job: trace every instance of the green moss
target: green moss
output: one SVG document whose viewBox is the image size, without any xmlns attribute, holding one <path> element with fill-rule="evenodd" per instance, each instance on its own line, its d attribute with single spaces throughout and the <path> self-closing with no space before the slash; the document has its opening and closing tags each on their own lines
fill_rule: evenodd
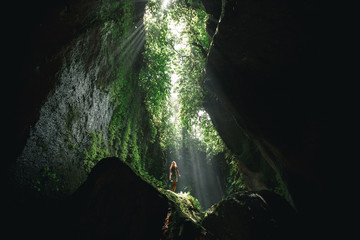
<svg viewBox="0 0 360 240">
<path fill-rule="evenodd" d="M 295 206 L 293 202 L 292 198 L 288 190 L 287 186 L 283 180 L 282 179 L 280 175 L 281 174 L 276 174 L 276 179 L 279 185 L 274 188 L 274 192 L 278 194 L 288 201 L 290 204 L 291 205 L 295 208 Z"/>
<path fill-rule="evenodd" d="M 239 168 L 238 163 L 239 159 L 237 159 L 236 155 L 228 151 L 225 155 L 227 163 L 227 165 L 224 165 L 224 167 L 223 171 L 225 172 L 226 180 L 226 195 L 229 195 L 239 191 L 245 190 L 246 187 L 243 180 L 243 176 Z"/>
<path fill-rule="evenodd" d="M 194 223 L 198 223 L 203 219 L 204 215 L 202 211 L 201 212 L 201 207 L 198 201 L 195 197 L 191 196 L 190 193 L 182 193 L 184 192 L 176 193 L 169 190 L 162 190 L 161 192 L 165 194 L 169 199 L 170 200 L 175 203 L 175 204 L 180 210 L 182 214 L 186 215 L 186 217 L 190 218 Z"/>
<path fill-rule="evenodd" d="M 33 183 L 33 187 L 37 192 L 43 191 L 47 193 L 59 192 L 64 190 L 64 184 L 60 176 L 57 174 L 58 170 L 46 166 L 40 170 L 39 178 L 34 180 Z"/>
<path fill-rule="evenodd" d="M 195 198 L 194 198 L 188 193 L 175 193 L 171 191 L 167 190 L 162 190 L 169 200 L 170 209 L 168 213 L 169 221 L 167 225 L 166 231 L 164 233 L 166 239 L 204 239 L 201 237 L 206 235 L 206 230 L 202 227 L 201 222 L 205 214 L 197 208 L 195 201 L 194 203 Z"/>
<path fill-rule="evenodd" d="M 84 150 L 84 162 L 83 160 L 85 170 L 89 173 L 93 166 L 94 167 L 97 162 L 103 158 L 111 156 L 107 148 L 106 143 L 101 132 L 94 132 L 90 134 L 91 136 L 91 143 L 90 147 Z"/>
<path fill-rule="evenodd" d="M 84 151 L 84 168 L 88 171 L 102 158 L 108 156 L 115 156 L 133 165 L 139 169 L 143 168 L 142 156 L 146 156 L 146 148 L 141 148 L 139 141 L 142 127 L 139 114 L 141 105 L 139 100 L 141 93 L 138 89 L 138 75 L 139 69 L 128 64 L 128 56 L 121 56 L 127 46 L 122 46 L 133 31 L 136 22 L 135 5 L 134 1 L 130 0 L 102 0 L 99 11 L 98 18 L 103 24 L 101 30 L 102 42 L 101 55 L 107 58 L 109 63 L 102 71 L 99 75 L 98 87 L 106 91 L 110 94 L 111 102 L 113 106 L 113 113 L 108 130 L 108 140 L 105 142 L 100 132 L 91 133 L 91 143 L 88 148 Z M 108 49 L 115 49 L 119 50 L 119 54 L 115 54 Z M 71 123 L 73 114 L 69 114 L 67 122 Z"/>
</svg>

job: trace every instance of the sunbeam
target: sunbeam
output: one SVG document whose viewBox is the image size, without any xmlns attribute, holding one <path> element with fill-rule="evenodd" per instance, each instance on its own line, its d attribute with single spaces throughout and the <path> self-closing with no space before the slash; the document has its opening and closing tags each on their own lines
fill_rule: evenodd
<svg viewBox="0 0 360 240">
<path fill-rule="evenodd" d="M 144 20 L 146 35 L 146 58 L 153 60 L 147 64 L 153 70 L 142 84 L 152 84 L 148 89 L 162 89 L 155 96 L 148 100 L 150 110 L 154 115 L 154 121 L 164 131 L 162 136 L 164 149 L 167 155 L 167 163 L 176 162 L 182 177 L 180 178 L 176 188 L 176 192 L 189 192 L 196 197 L 204 208 L 208 208 L 222 197 L 223 193 L 219 181 L 219 171 L 212 162 L 215 155 L 223 149 L 222 142 L 216 132 L 209 116 L 201 104 L 203 95 L 200 85 L 202 78 L 202 70 L 205 64 L 206 49 L 211 44 L 205 30 L 206 14 L 202 15 L 180 3 L 169 0 L 163 1 L 152 1 L 148 7 L 144 16 Z M 153 108 L 158 104 L 162 103 L 160 108 Z"/>
<path fill-rule="evenodd" d="M 178 135 L 178 141 L 180 141 L 180 149 L 176 149 L 176 152 L 171 155 L 169 162 L 176 161 L 183 177 L 179 180 L 178 187 L 179 191 L 190 191 L 199 201 L 202 206 L 206 209 L 216 202 L 220 200 L 223 193 L 218 174 L 215 168 L 207 158 L 208 157 L 206 153 L 198 150 L 197 144 L 205 139 L 200 125 L 194 123 L 191 127 L 191 133 L 189 133 L 181 126 L 180 115 L 181 104 L 179 97 L 180 94 L 178 90 L 180 85 L 181 76 L 175 71 L 171 76 L 171 86 L 169 102 L 170 112 L 171 114 L 170 121 L 173 127 L 174 133 Z M 205 118 L 210 121 L 210 117 L 205 110 L 200 110 L 198 113 L 198 118 Z M 188 48 L 188 44 L 186 40 L 184 40 L 183 48 Z M 181 65 L 178 58 L 178 60 L 173 62 L 173 64 Z"/>
<path fill-rule="evenodd" d="M 129 42 L 135 40 L 132 38 L 136 38 L 135 39 L 141 34 L 144 32 L 144 25 L 142 21 L 140 21 L 134 26 L 133 30 L 125 40 L 121 42 L 121 44 L 116 49 L 114 53 L 116 54 L 120 54 L 119 53 L 124 47 L 128 46 L 128 44 Z"/>
</svg>

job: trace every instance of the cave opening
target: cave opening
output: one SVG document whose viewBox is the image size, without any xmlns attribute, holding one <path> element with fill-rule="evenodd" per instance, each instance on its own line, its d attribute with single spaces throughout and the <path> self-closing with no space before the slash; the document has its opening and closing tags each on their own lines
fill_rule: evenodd
<svg viewBox="0 0 360 240">
<path fill-rule="evenodd" d="M 5 158 L 2 172 L 9 229 L 13 234 L 22 234 L 15 228 L 22 227 L 33 235 L 47 238 L 54 232 L 67 228 L 58 238 L 72 232 L 92 238 L 101 238 L 107 234 L 130 239 L 143 238 L 148 233 L 159 238 L 154 229 L 160 229 L 169 208 L 173 209 L 167 239 L 203 239 L 205 232 L 220 238 L 236 233 L 243 239 L 261 239 L 269 233 L 276 238 L 294 230 L 294 216 L 301 221 L 300 228 L 321 235 L 324 229 L 317 226 L 317 218 L 331 225 L 330 218 L 324 218 L 339 197 L 333 195 L 333 188 L 341 182 L 333 176 L 340 164 L 328 164 L 336 158 L 331 150 L 335 142 L 329 130 L 336 126 L 329 119 L 334 109 L 333 86 L 328 83 L 340 65 L 331 54 L 333 37 L 329 11 L 323 11 L 323 5 L 309 1 L 294 3 L 290 1 L 152 0 L 95 0 L 47 1 L 37 0 L 16 11 L 19 21 L 9 24 L 8 59 L 11 81 L 6 81 L 14 99 L 8 105 L 6 149 L 10 156 Z M 170 191 L 169 166 L 172 161 L 177 161 L 181 175 L 175 194 Z M 45 226 L 46 231 L 39 233 L 38 226 Z M 144 229 L 135 228 L 140 223 Z"/>
<path fill-rule="evenodd" d="M 156 186 L 165 189 L 170 189 L 169 174 L 169 166 L 172 161 L 178 162 L 181 177 L 177 187 L 177 192 L 186 192 L 197 198 L 204 211 L 225 196 L 244 188 L 242 176 L 236 164 L 237 158 L 225 145 L 218 133 L 204 105 L 209 95 L 205 87 L 205 66 L 212 38 L 207 29 L 209 21 L 217 22 L 207 12 L 200 1 L 187 2 L 179 1 L 151 1 L 143 2 L 127 0 L 102 2 L 94 9 L 87 9 L 91 12 L 84 17 L 85 21 L 94 21 L 94 25 L 86 25 L 89 29 L 85 32 L 70 20 L 73 14 L 84 11 L 80 5 L 55 5 L 53 11 L 61 16 L 59 20 L 41 23 L 33 34 L 40 34 L 39 38 L 50 38 L 47 25 L 59 25 L 58 34 L 64 37 L 47 45 L 64 46 L 61 51 L 47 54 L 54 54 L 50 62 L 35 62 L 28 83 L 37 78 L 40 84 L 47 79 L 42 79 L 44 69 L 48 69 L 49 75 L 53 74 L 53 89 L 35 100 L 32 104 L 40 110 L 33 109 L 32 122 L 28 123 L 31 127 L 22 150 L 10 171 L 11 181 L 19 192 L 31 192 L 35 199 L 45 196 L 59 198 L 70 195 L 84 182 L 94 166 L 103 158 L 114 156 L 127 163 L 140 175 Z M 24 84 L 25 98 L 36 86 L 45 90 L 45 86 L 30 85 Z M 34 45 L 39 49 L 43 49 L 35 40 Z"/>
</svg>

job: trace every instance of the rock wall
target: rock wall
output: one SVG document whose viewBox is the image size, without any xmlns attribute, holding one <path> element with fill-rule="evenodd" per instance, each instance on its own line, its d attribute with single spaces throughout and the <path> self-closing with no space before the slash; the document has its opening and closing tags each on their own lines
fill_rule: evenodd
<svg viewBox="0 0 360 240">
<path fill-rule="evenodd" d="M 143 37 L 142 18 L 146 2 L 122 1 L 88 1 L 77 0 L 68 2 L 56 1 L 52 3 L 36 2 L 27 11 L 33 10 L 39 16 L 24 24 L 24 34 L 28 40 L 27 44 L 20 48 L 22 56 L 19 60 L 17 80 L 19 90 L 13 96 L 11 120 L 10 145 L 9 152 L 11 157 L 7 161 L 6 165 L 10 170 L 6 173 L 12 180 L 11 186 L 50 195 L 69 194 L 75 190 L 85 178 L 89 170 L 101 156 L 115 154 L 115 144 L 109 140 L 109 127 L 112 120 L 114 110 L 119 104 L 114 93 L 119 84 L 126 85 L 130 92 L 122 98 L 140 105 L 136 109 L 142 109 L 138 100 L 141 98 L 139 91 L 135 91 L 136 75 L 139 70 L 139 65 L 143 40 L 138 42 L 138 45 L 129 47 L 133 35 L 140 30 Z M 129 76 L 119 77 L 120 69 L 126 69 Z M 123 115 L 119 121 L 126 125 L 129 118 Z M 25 10 L 23 18 L 31 14 Z M 96 152 L 101 148 L 102 152 Z"/>
<path fill-rule="evenodd" d="M 92 140 L 91 133 L 96 132 L 101 133 L 105 141 L 107 140 L 108 128 L 112 115 L 112 106 L 110 100 L 109 92 L 103 91 L 96 86 L 99 76 L 99 70 L 103 67 L 102 62 L 105 60 L 99 56 L 99 45 L 93 44 L 92 40 L 98 37 L 95 32 L 91 32 L 78 38 L 72 46 L 67 59 L 64 55 L 63 65 L 57 74 L 58 76 L 58 82 L 52 93 L 50 93 L 44 105 L 41 107 L 39 119 L 35 125 L 31 130 L 25 146 L 23 152 L 17 160 L 16 171 L 18 183 L 24 186 L 30 184 L 39 190 L 49 190 L 40 188 L 46 187 L 42 183 L 48 175 L 53 176 L 53 181 L 59 181 L 61 191 L 70 192 L 74 190 L 82 181 L 85 173 L 81 166 L 84 152 L 89 146 Z M 71 184 L 71 186 L 64 186 L 64 184 Z M 94 53 L 96 57 L 92 57 Z"/>
<path fill-rule="evenodd" d="M 228 0 L 222 2 L 222 13 L 213 40 L 206 67 L 207 87 L 210 93 L 209 98 L 216 103 L 207 107 L 222 138 L 233 151 L 241 153 L 243 138 L 247 138 L 255 144 L 270 167 L 279 174 L 286 183 L 297 209 L 309 221 L 305 221 L 320 236 L 322 231 L 313 219 L 318 219 L 331 224 L 326 218 L 327 210 L 339 200 L 333 194 L 333 186 L 340 187 L 342 179 L 333 176 L 342 173 L 336 168 L 344 165 L 338 164 L 338 159 L 344 159 L 340 155 L 340 149 L 333 140 L 343 125 L 339 125 L 342 112 L 332 94 L 338 92 L 336 85 L 344 72 L 344 66 L 339 59 L 339 49 L 342 33 L 338 28 L 342 18 L 331 14 L 337 12 L 335 5 L 309 1 L 297 2 L 283 0 L 275 1 Z M 220 12 L 213 7 L 220 6 L 219 1 L 203 1 L 210 13 Z"/>
</svg>

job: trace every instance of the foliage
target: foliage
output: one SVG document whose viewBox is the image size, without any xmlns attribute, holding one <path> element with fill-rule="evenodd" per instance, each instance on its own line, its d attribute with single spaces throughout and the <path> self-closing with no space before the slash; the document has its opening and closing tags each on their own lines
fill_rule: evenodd
<svg viewBox="0 0 360 240">
<path fill-rule="evenodd" d="M 152 122 L 153 126 L 159 134 L 161 144 L 164 149 L 178 149 L 181 138 L 182 127 L 186 128 L 194 137 L 202 140 L 203 144 L 198 144 L 199 148 L 213 155 L 223 150 L 223 144 L 208 115 L 204 110 L 203 103 L 205 94 L 203 85 L 203 72 L 210 43 L 210 38 L 206 31 L 207 14 L 199 1 L 193 1 L 189 2 L 181 1 L 172 2 L 168 8 L 164 9 L 161 1 L 153 0 L 148 3 L 144 19 L 147 32 L 144 55 L 144 61 L 146 65 L 140 72 L 140 84 L 145 89 L 146 95 L 145 100 L 147 108 L 153 117 Z"/>
<path fill-rule="evenodd" d="M 199 111 L 203 111 L 204 92 L 204 88 L 202 88 L 203 80 L 203 74 L 206 58 L 210 43 L 210 38 L 206 32 L 206 26 L 207 16 L 204 10 L 196 10 L 188 7 L 184 4 L 179 4 L 176 11 L 172 11 L 172 16 L 176 24 L 183 22 L 187 23 L 184 28 L 183 31 L 178 38 L 188 38 L 187 43 L 188 51 L 179 52 L 177 55 L 178 60 L 181 64 L 176 70 L 180 76 L 179 83 L 176 90 L 179 92 L 179 99 L 181 104 L 180 109 L 182 124 L 189 129 L 196 123 L 192 122 L 198 118 Z M 172 41 L 175 42 L 177 39 L 173 37 Z"/>
<path fill-rule="evenodd" d="M 211 39 L 206 30 L 206 24 L 208 17 L 200 1 L 173 1 L 166 9 L 162 5 L 162 1 L 154 0 L 148 2 L 144 19 L 146 38 L 143 55 L 145 63 L 139 74 L 139 86 L 143 89 L 145 94 L 144 99 L 145 105 L 150 115 L 150 129 L 166 155 L 185 159 L 183 165 L 189 159 L 183 156 L 190 145 L 198 151 L 206 154 L 206 159 L 209 161 L 219 153 L 225 151 L 225 146 L 203 106 L 206 93 L 203 86 L 204 82 L 204 70 Z M 230 191 L 234 191 L 244 188 L 241 175 L 233 163 L 228 180 Z"/>
<path fill-rule="evenodd" d="M 137 174 L 139 176 L 145 181 L 152 185 L 154 187 L 158 189 L 166 189 L 167 187 L 164 182 L 163 179 L 160 179 L 160 180 L 155 177 L 151 175 L 146 171 L 139 171 L 138 169 L 134 168 L 133 169 Z"/>
<path fill-rule="evenodd" d="M 226 157 L 228 165 L 228 172 L 226 182 L 226 195 L 229 195 L 236 192 L 240 191 L 245 190 L 245 185 L 243 181 L 243 177 L 242 174 L 239 169 L 238 165 L 238 161 L 239 161 L 234 154 L 227 150 Z"/>
<path fill-rule="evenodd" d="M 128 0 L 115 1 L 111 0 L 102 0 L 98 18 L 104 23 L 101 30 L 102 44 L 101 53 L 108 59 L 108 63 L 97 83 L 102 89 L 110 94 L 113 112 L 107 134 L 98 132 L 90 133 L 91 141 L 88 148 L 84 150 L 84 166 L 87 172 L 102 158 L 108 156 L 115 156 L 128 163 L 131 167 L 155 186 L 165 188 L 164 166 L 166 155 L 170 152 L 178 152 L 185 140 L 183 133 L 184 129 L 188 132 L 187 137 L 188 144 L 193 144 L 200 152 L 206 152 L 208 160 L 226 149 L 203 106 L 205 93 L 203 87 L 204 81 L 203 72 L 211 40 L 206 31 L 206 24 L 208 17 L 200 1 L 173 1 L 167 9 L 163 8 L 161 0 L 152 0 L 147 3 L 143 26 L 137 23 L 134 1 Z M 241 175 L 236 169 L 234 161 L 230 161 L 230 168 L 228 181 L 230 192 L 242 188 Z M 140 43 L 145 36 L 142 58 L 137 55 L 135 43 Z M 192 198 L 193 203 L 197 205 L 198 201 Z M 76 116 L 69 116 L 69 121 Z"/>
<path fill-rule="evenodd" d="M 202 211 L 202 208 L 198 199 L 191 195 L 190 192 L 186 192 L 186 194 L 193 206 L 200 211 Z"/>
<path fill-rule="evenodd" d="M 102 45 L 100 54 L 108 62 L 104 67 L 100 69 L 99 78 L 96 84 L 110 95 L 113 112 L 110 123 L 108 127 L 108 132 L 90 132 L 90 143 L 88 147 L 83 150 L 83 166 L 87 173 L 101 158 L 109 156 L 115 156 L 126 162 L 141 175 L 156 183 L 157 186 L 161 186 L 160 179 L 164 173 L 156 162 L 163 162 L 159 158 L 155 156 L 156 151 L 149 151 L 150 144 L 153 149 L 158 149 L 155 139 L 157 132 L 156 128 L 152 127 L 148 110 L 145 108 L 144 99 L 145 92 L 149 90 L 142 87 L 139 83 L 140 68 L 138 63 L 141 62 L 141 57 L 138 52 L 142 45 L 141 41 L 144 36 L 143 30 L 139 24 L 141 21 L 140 16 L 135 15 L 135 2 L 131 0 L 102 0 L 99 9 L 98 20 L 103 24 L 100 32 Z M 162 173 L 156 175 L 157 179 L 149 175 L 146 168 L 151 168 L 153 172 Z"/>
<path fill-rule="evenodd" d="M 33 186 L 37 191 L 40 191 L 44 188 L 48 188 L 46 187 L 50 186 L 56 185 L 56 191 L 59 191 L 60 189 L 60 180 L 56 173 L 49 167 L 44 167 L 41 171 L 40 175 L 41 177 L 41 178 L 34 181 Z"/>
<path fill-rule="evenodd" d="M 90 134 L 91 136 L 91 144 L 89 148 L 84 150 L 84 166 L 86 171 L 89 173 L 93 166 L 94 167 L 97 162 L 103 158 L 110 156 L 110 154 L 107 147 L 106 141 L 105 141 L 101 132 L 94 132 Z"/>
</svg>

